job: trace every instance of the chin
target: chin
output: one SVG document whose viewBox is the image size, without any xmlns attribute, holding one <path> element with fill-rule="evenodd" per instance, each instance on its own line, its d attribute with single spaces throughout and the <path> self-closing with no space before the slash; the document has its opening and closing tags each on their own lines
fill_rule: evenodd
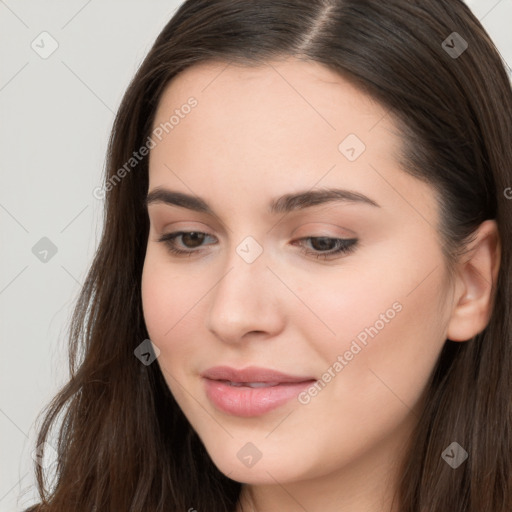
<svg viewBox="0 0 512 512">
<path fill-rule="evenodd" d="M 257 458 L 256 449 L 251 446 L 250 443 L 240 443 L 239 440 L 236 444 L 236 449 L 232 450 L 225 447 L 220 447 L 220 453 L 212 453 L 208 451 L 212 460 L 218 469 L 226 476 L 235 481 L 242 483 L 257 485 L 270 484 L 275 486 L 276 480 L 281 483 L 303 479 L 306 472 L 308 472 L 308 468 L 302 466 L 300 460 L 296 460 L 284 453 L 275 453 L 265 456 L 264 449 L 262 449 L 261 458 L 250 460 L 251 453 Z"/>
</svg>

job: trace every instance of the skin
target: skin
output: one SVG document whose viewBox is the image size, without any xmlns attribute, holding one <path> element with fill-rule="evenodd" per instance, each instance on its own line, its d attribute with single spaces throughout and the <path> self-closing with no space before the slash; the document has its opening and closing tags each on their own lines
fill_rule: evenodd
<svg viewBox="0 0 512 512">
<path fill-rule="evenodd" d="M 246 511 L 328 511 L 374 512 L 391 511 L 391 497 L 396 488 L 397 469 L 411 431 L 418 420 L 427 382 L 446 339 L 464 342 L 485 328 L 492 308 L 491 283 L 496 280 L 499 264 L 499 239 L 494 221 L 484 221 L 455 274 L 449 277 L 438 234 L 438 207 L 434 189 L 400 170 L 396 156 L 401 144 L 400 134 L 385 109 L 338 75 L 319 64 L 288 58 L 252 68 L 211 62 L 186 69 L 168 85 L 159 104 L 153 127 L 165 121 L 193 95 L 199 104 L 150 151 L 149 191 L 161 187 L 199 196 L 210 204 L 215 216 L 161 203 L 147 206 L 151 224 L 142 279 L 143 311 L 150 339 L 161 350 L 157 360 L 170 389 L 220 471 L 244 485 L 241 500 Z M 254 365 L 319 379 L 365 328 L 371 326 L 398 301 L 402 308 L 307 405 L 294 399 L 267 414 L 245 419 L 221 412 L 207 399 L 199 373 L 212 366 L 227 365 L 239 368 Z M 378 203 L 379 208 L 357 202 L 329 203 L 277 216 L 266 213 L 267 202 L 282 194 L 337 186 L 361 193 Z M 331 250 L 302 237 L 358 238 L 356 250 L 324 260 L 301 252 L 301 248 L 319 253 Z M 202 244 L 186 238 L 175 239 L 176 247 L 197 253 L 176 257 L 158 237 L 181 230 L 208 233 Z M 356 134 L 367 148 L 355 161 L 349 161 L 337 148 L 348 134 Z M 246 262 L 235 250 L 248 235 L 254 238 L 264 251 L 253 263 Z M 250 441 L 263 455 L 255 465 L 247 468 L 236 455 Z"/>
</svg>

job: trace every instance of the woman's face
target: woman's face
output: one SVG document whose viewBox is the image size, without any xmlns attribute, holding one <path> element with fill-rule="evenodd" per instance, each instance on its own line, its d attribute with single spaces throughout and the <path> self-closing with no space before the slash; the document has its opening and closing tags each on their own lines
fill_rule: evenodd
<svg viewBox="0 0 512 512">
<path fill-rule="evenodd" d="M 365 470 L 387 467 L 398 454 L 418 416 L 426 384 L 445 341 L 452 294 L 437 232 L 438 211 L 433 188 L 403 172 L 396 163 L 401 140 L 385 110 L 343 79 L 319 64 L 290 59 L 251 69 L 212 62 L 187 69 L 173 80 L 161 99 L 154 124 L 153 147 L 150 152 L 148 210 L 151 224 L 142 281 L 144 314 L 149 336 L 160 351 L 157 361 L 173 395 L 219 469 L 234 480 L 251 483 L 283 483 L 342 473 L 348 468 Z M 251 366 L 287 374 L 288 378 L 266 372 L 236 374 Z M 209 373 L 209 380 L 203 374 L 218 366 L 231 367 L 235 373 Z M 172 191 L 193 198 L 181 203 Z M 170 238 L 174 232 L 190 233 Z"/>
</svg>

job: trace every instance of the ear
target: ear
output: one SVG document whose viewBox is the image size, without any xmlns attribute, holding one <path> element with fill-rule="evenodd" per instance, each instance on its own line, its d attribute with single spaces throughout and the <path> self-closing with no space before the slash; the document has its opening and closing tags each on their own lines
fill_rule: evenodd
<svg viewBox="0 0 512 512">
<path fill-rule="evenodd" d="M 448 324 L 447 333 L 447 338 L 453 341 L 468 341 L 484 330 L 488 323 L 492 312 L 495 288 L 501 259 L 501 244 L 496 222 L 492 220 L 486 220 L 479 227 L 475 233 L 474 239 L 469 243 L 468 250 L 461 257 L 457 266 L 454 302 L 454 308 Z"/>
</svg>

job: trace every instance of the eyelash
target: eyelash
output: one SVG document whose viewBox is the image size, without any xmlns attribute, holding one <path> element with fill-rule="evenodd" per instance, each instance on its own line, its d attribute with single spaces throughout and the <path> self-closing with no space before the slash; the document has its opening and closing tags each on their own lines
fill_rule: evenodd
<svg viewBox="0 0 512 512">
<path fill-rule="evenodd" d="M 301 252 L 309 256 L 312 256 L 318 259 L 320 258 L 327 259 L 338 254 L 348 254 L 354 251 L 358 243 L 358 239 L 345 239 L 330 237 L 303 237 L 297 241 L 316 239 L 321 239 L 332 240 L 336 242 L 337 248 L 328 252 L 319 253 L 317 252 L 302 248 Z M 188 234 L 196 234 L 210 236 L 206 233 L 198 231 L 179 231 L 165 234 L 158 239 L 158 242 L 164 242 L 170 253 L 180 256 L 190 255 L 200 252 L 199 250 L 184 250 L 176 248 L 174 242 L 177 237 Z"/>
</svg>

